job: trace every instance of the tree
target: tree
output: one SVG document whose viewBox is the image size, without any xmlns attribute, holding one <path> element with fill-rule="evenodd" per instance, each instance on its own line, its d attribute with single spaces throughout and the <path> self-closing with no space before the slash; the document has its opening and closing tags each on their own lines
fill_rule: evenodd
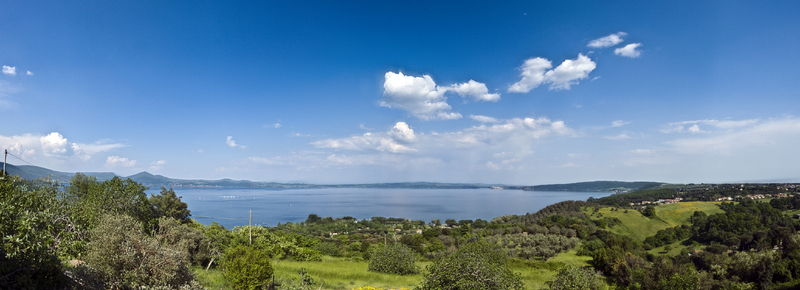
<svg viewBox="0 0 800 290">
<path fill-rule="evenodd" d="M 648 206 L 643 210 L 642 215 L 643 215 L 650 218 L 655 218 L 656 213 L 655 208 L 654 206 Z"/>
<path fill-rule="evenodd" d="M 57 184 L 43 181 L 27 182 L 16 176 L 11 177 L 7 176 L 0 181 L 0 289 L 57 289 L 65 286 L 65 277 L 61 274 L 60 263 L 57 256 L 53 231 L 59 229 L 52 223 L 59 209 L 56 205 L 58 189 Z"/>
<path fill-rule="evenodd" d="M 102 215 L 98 225 L 90 232 L 91 242 L 85 260 L 86 264 L 100 272 L 107 284 L 108 288 L 136 288 L 144 286 L 165 286 L 175 288 L 188 284 L 194 279 L 185 252 L 160 243 L 157 239 L 151 237 L 144 232 L 141 223 L 129 215 Z"/>
<path fill-rule="evenodd" d="M 306 225 L 308 225 L 316 223 L 322 220 L 318 215 L 314 214 L 309 214 L 309 215 L 306 221 L 305 222 Z"/>
<path fill-rule="evenodd" d="M 453 227 L 459 224 L 453 219 L 448 219 L 444 222 L 446 223 L 448 227 Z"/>
<path fill-rule="evenodd" d="M 190 222 L 189 216 L 191 216 L 190 210 L 188 210 L 188 205 L 184 202 L 181 201 L 182 196 L 177 196 L 171 187 L 168 191 L 165 187 L 161 187 L 160 194 L 150 196 L 149 200 L 154 209 L 156 217 L 169 217 L 177 220 L 184 224 Z"/>
<path fill-rule="evenodd" d="M 546 282 L 551 290 L 571 290 L 575 289 L 588 290 L 598 290 L 603 288 L 602 276 L 599 275 L 593 271 L 570 265 L 568 265 L 559 269 L 554 280 Z"/>
<path fill-rule="evenodd" d="M 258 289 L 267 285 L 273 273 L 273 269 L 270 263 L 270 259 L 268 254 L 256 248 L 243 245 L 239 245 L 225 252 L 223 263 L 223 274 L 227 280 L 233 284 L 234 288 L 239 289 Z"/>
<path fill-rule="evenodd" d="M 508 266 L 508 257 L 505 252 L 497 246 L 482 241 L 467 244 L 456 252 L 437 260 L 427 267 L 428 272 L 424 277 L 422 282 L 418 289 L 424 290 L 445 289 L 451 290 L 482 289 L 492 290 L 509 289 L 523 289 L 523 285 L 519 274 L 513 273 Z"/>
<path fill-rule="evenodd" d="M 78 172 L 71 178 L 69 183 L 68 192 L 72 195 L 78 196 L 82 196 L 88 194 L 93 188 L 100 184 L 95 176 L 88 176 L 82 173 Z"/>
<path fill-rule="evenodd" d="M 391 274 L 405 275 L 410 274 L 416 274 L 420 271 L 415 265 L 417 254 L 404 244 L 398 243 L 394 243 L 379 248 L 375 253 L 371 255 L 368 268 L 369 271 Z"/>
</svg>

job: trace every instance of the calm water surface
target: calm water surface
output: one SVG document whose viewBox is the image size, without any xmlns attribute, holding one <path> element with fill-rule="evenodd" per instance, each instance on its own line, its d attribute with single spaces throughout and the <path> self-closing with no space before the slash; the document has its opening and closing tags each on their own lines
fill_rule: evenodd
<svg viewBox="0 0 800 290">
<path fill-rule="evenodd" d="M 398 217 L 429 222 L 433 219 L 456 219 L 482 219 L 487 220 L 507 214 L 523 214 L 535 212 L 548 205 L 566 200 L 585 200 L 590 197 L 597 198 L 610 195 L 610 192 L 563 192 L 475 189 L 386 189 L 338 188 L 275 190 L 244 188 L 174 188 L 175 191 L 188 205 L 193 217 L 199 222 L 208 224 L 215 221 L 227 228 L 247 224 L 249 211 L 252 210 L 253 223 L 268 226 L 274 226 L 278 223 L 305 221 L 309 214 L 316 214 L 321 217 L 335 217 L 351 216 L 360 219 L 369 219 L 375 216 Z M 147 190 L 148 195 L 159 193 L 159 189 Z"/>
</svg>

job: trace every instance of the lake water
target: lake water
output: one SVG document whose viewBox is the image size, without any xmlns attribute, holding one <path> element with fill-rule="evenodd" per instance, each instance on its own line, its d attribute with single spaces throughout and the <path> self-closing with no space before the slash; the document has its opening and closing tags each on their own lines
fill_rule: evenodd
<svg viewBox="0 0 800 290">
<path fill-rule="evenodd" d="M 590 197 L 597 198 L 613 194 L 609 192 L 565 192 L 477 189 L 396 189 L 340 188 L 303 189 L 280 190 L 245 188 L 174 188 L 175 192 L 187 203 L 194 219 L 204 224 L 210 224 L 213 220 L 228 228 L 248 224 L 249 211 L 252 210 L 253 224 L 261 224 L 267 226 L 274 226 L 278 223 L 305 221 L 309 214 L 316 214 L 321 217 L 331 217 L 335 218 L 350 216 L 360 219 L 369 219 L 375 216 L 404 218 L 429 222 L 433 219 L 439 219 L 443 222 L 447 219 L 479 219 L 490 220 L 501 215 L 533 213 L 551 204 L 566 200 L 585 200 Z M 157 194 L 160 189 L 147 190 L 148 195 Z"/>
</svg>

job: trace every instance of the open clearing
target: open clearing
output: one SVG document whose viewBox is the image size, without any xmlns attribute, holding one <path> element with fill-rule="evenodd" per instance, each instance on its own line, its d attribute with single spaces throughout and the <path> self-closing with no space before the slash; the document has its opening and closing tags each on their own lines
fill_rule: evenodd
<svg viewBox="0 0 800 290">
<path fill-rule="evenodd" d="M 612 207 L 604 207 L 598 211 L 605 217 L 613 217 L 621 220 L 622 224 L 611 227 L 609 231 L 619 234 L 628 236 L 637 240 L 642 241 L 647 237 L 654 235 L 657 231 L 668 228 L 684 224 L 688 224 L 689 217 L 696 211 L 702 211 L 709 215 L 724 212 L 717 206 L 722 202 L 682 202 L 656 206 L 656 217 L 652 219 L 645 217 L 637 210 L 628 209 L 626 214 L 624 209 L 612 211 Z M 593 218 L 600 218 L 595 212 Z"/>
</svg>

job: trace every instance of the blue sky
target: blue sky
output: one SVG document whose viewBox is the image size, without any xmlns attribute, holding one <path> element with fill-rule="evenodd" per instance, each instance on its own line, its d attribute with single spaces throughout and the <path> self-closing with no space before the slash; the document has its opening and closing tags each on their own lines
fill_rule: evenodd
<svg viewBox="0 0 800 290">
<path fill-rule="evenodd" d="M 5 121 L 0 132 L 0 146 L 29 163 L 62 171 L 112 171 L 125 176 L 144 171 L 176 178 L 231 178 L 263 181 L 332 183 L 425 181 L 537 184 L 603 180 L 697 182 L 800 181 L 800 16 L 800 3 L 795 1 L 745 2 L 686 2 L 619 1 L 611 4 L 592 1 L 505 1 L 501 3 L 458 1 L 264 2 L 200 1 L 72 2 L 55 1 L 13 1 L 0 10 L 0 113 Z M 26 164 L 10 156 L 10 164 Z"/>
</svg>

